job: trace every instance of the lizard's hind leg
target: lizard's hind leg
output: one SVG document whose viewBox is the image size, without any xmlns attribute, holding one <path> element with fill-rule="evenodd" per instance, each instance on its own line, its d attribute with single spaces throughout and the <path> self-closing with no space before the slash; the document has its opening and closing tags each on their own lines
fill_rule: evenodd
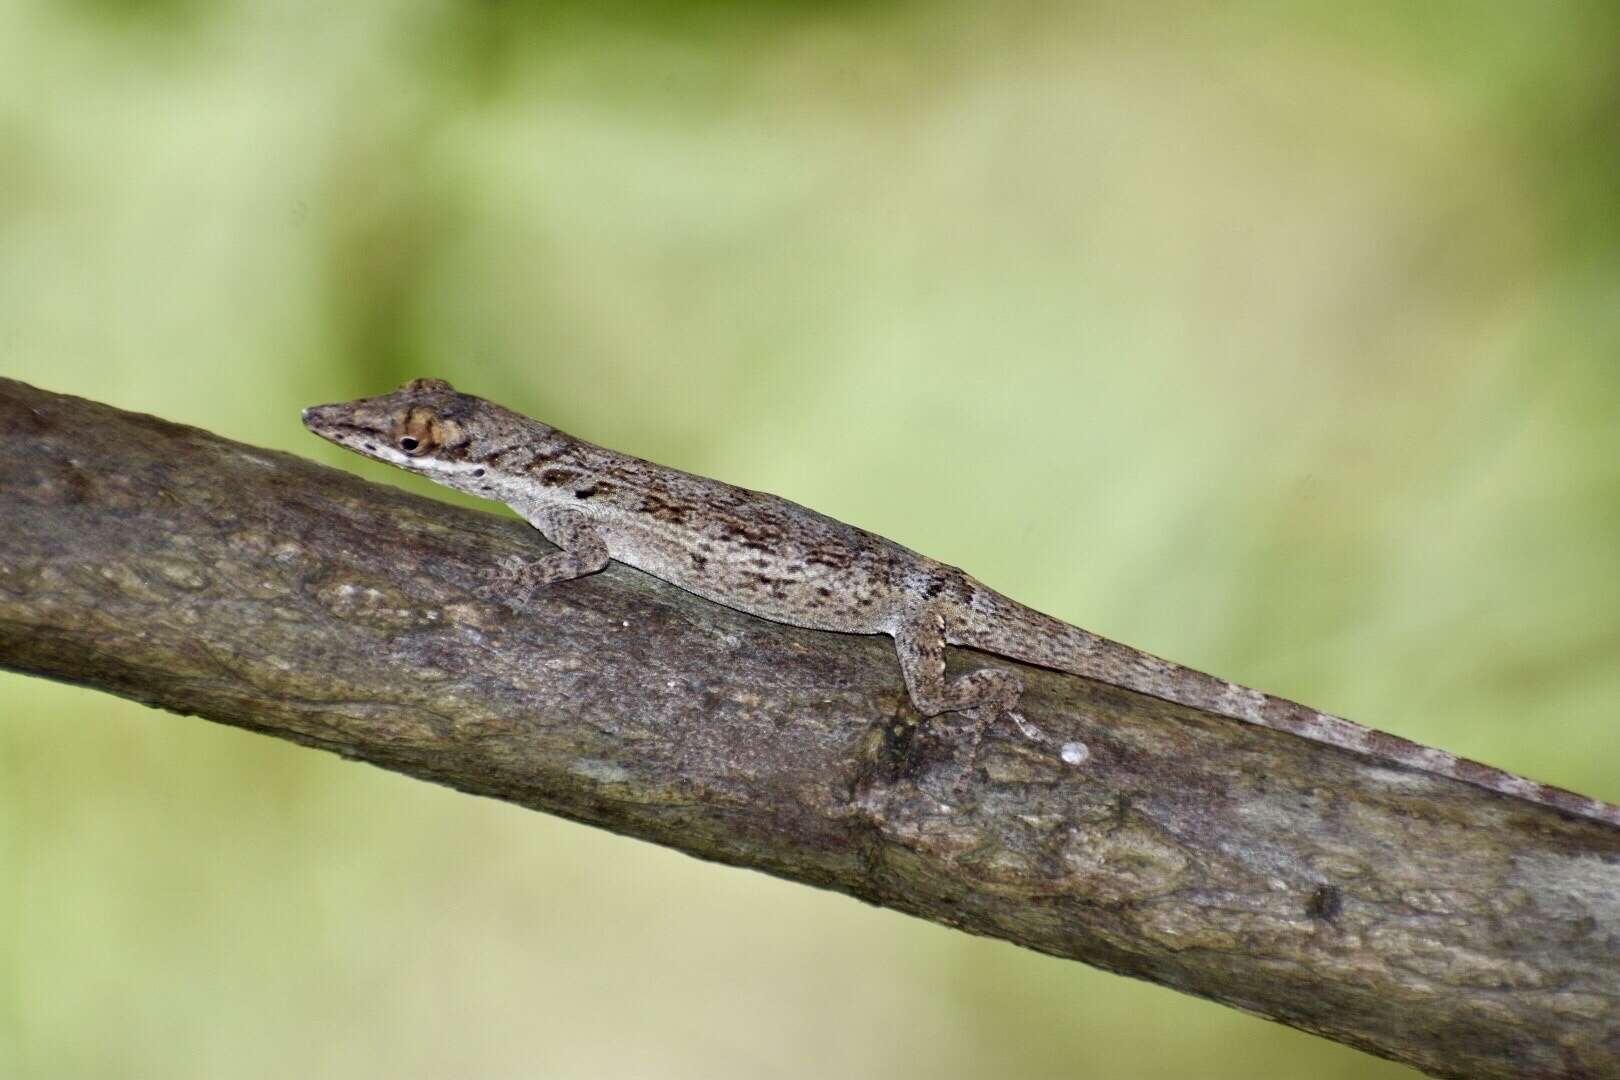
<svg viewBox="0 0 1620 1080">
<path fill-rule="evenodd" d="M 957 783 L 964 781 L 976 763 L 978 751 L 986 730 L 998 717 L 1007 716 L 1026 736 L 1038 741 L 1047 741 L 1016 709 L 1023 692 L 1022 679 L 1014 672 L 997 668 L 980 668 L 948 680 L 945 676 L 946 617 L 941 611 L 928 607 L 908 617 L 894 631 L 896 650 L 909 695 L 920 712 L 929 717 L 948 712 L 964 712 L 975 722 L 968 760 Z"/>
</svg>

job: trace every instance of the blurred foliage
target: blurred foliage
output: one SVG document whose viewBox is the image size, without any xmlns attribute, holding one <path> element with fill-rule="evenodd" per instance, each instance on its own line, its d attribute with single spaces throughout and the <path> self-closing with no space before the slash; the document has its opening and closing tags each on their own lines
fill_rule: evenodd
<svg viewBox="0 0 1620 1080">
<path fill-rule="evenodd" d="M 304 435 L 297 410 L 434 373 L 608 445 L 795 498 L 954 562 L 1035 605 L 1142 647 L 1535 776 L 1619 800 L 1620 416 L 1620 6 L 1576 3 L 1167 4 L 618 2 L 589 4 L 0 0 L 0 372 L 403 482 Z M 1374 1077 L 1406 1071 L 1203 1002 L 221 728 L 13 675 L 0 685 L 0 1075 L 23 1077 L 413 1076 Z"/>
</svg>

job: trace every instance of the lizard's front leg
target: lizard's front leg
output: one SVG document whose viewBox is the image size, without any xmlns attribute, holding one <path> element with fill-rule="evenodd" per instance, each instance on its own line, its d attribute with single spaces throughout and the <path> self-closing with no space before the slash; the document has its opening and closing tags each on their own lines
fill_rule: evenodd
<svg viewBox="0 0 1620 1080">
<path fill-rule="evenodd" d="M 946 614 L 935 608 L 927 608 L 906 617 L 893 633 L 903 677 L 914 705 L 927 717 L 946 712 L 965 712 L 974 722 L 974 733 L 962 779 L 972 770 L 986 729 L 1001 715 L 1010 718 L 1026 736 L 1041 742 L 1046 740 L 1016 710 L 1024 688 L 1018 674 L 1003 669 L 981 668 L 949 680 L 945 679 Z"/>
<path fill-rule="evenodd" d="M 548 510 L 525 516 L 527 521 L 560 549 L 533 561 L 512 560 L 513 565 L 504 566 L 496 587 L 505 595 L 526 601 L 534 589 L 592 574 L 605 568 L 609 560 L 607 545 L 584 514 L 570 510 Z"/>
</svg>

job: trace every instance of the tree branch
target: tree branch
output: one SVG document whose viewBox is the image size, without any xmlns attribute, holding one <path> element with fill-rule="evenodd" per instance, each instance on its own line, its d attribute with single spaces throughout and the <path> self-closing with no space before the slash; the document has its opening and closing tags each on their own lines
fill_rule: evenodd
<svg viewBox="0 0 1620 1080">
<path fill-rule="evenodd" d="M 625 568 L 541 590 L 520 604 L 485 597 L 491 568 L 509 556 L 532 557 L 544 541 L 521 523 L 414 497 L 313 463 L 0 379 L 0 664 L 315 746 L 419 777 L 868 900 L 904 912 L 1212 998 L 1446 1076 L 1620 1076 L 1620 829 L 1072 677 L 1026 668 L 1026 712 L 1050 733 L 1090 748 L 1077 768 L 1006 731 L 991 734 L 973 780 L 956 790 L 965 723 L 914 720 L 888 640 L 801 631 L 734 613 Z"/>
</svg>

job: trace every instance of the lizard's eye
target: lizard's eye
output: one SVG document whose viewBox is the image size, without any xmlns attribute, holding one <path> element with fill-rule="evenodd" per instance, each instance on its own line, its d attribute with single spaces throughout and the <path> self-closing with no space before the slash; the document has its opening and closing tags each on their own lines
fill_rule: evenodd
<svg viewBox="0 0 1620 1080">
<path fill-rule="evenodd" d="M 411 409 L 404 415 L 396 418 L 397 426 L 394 430 L 400 450 L 413 457 L 420 457 L 442 446 L 438 419 L 433 410 L 419 406 Z"/>
</svg>

